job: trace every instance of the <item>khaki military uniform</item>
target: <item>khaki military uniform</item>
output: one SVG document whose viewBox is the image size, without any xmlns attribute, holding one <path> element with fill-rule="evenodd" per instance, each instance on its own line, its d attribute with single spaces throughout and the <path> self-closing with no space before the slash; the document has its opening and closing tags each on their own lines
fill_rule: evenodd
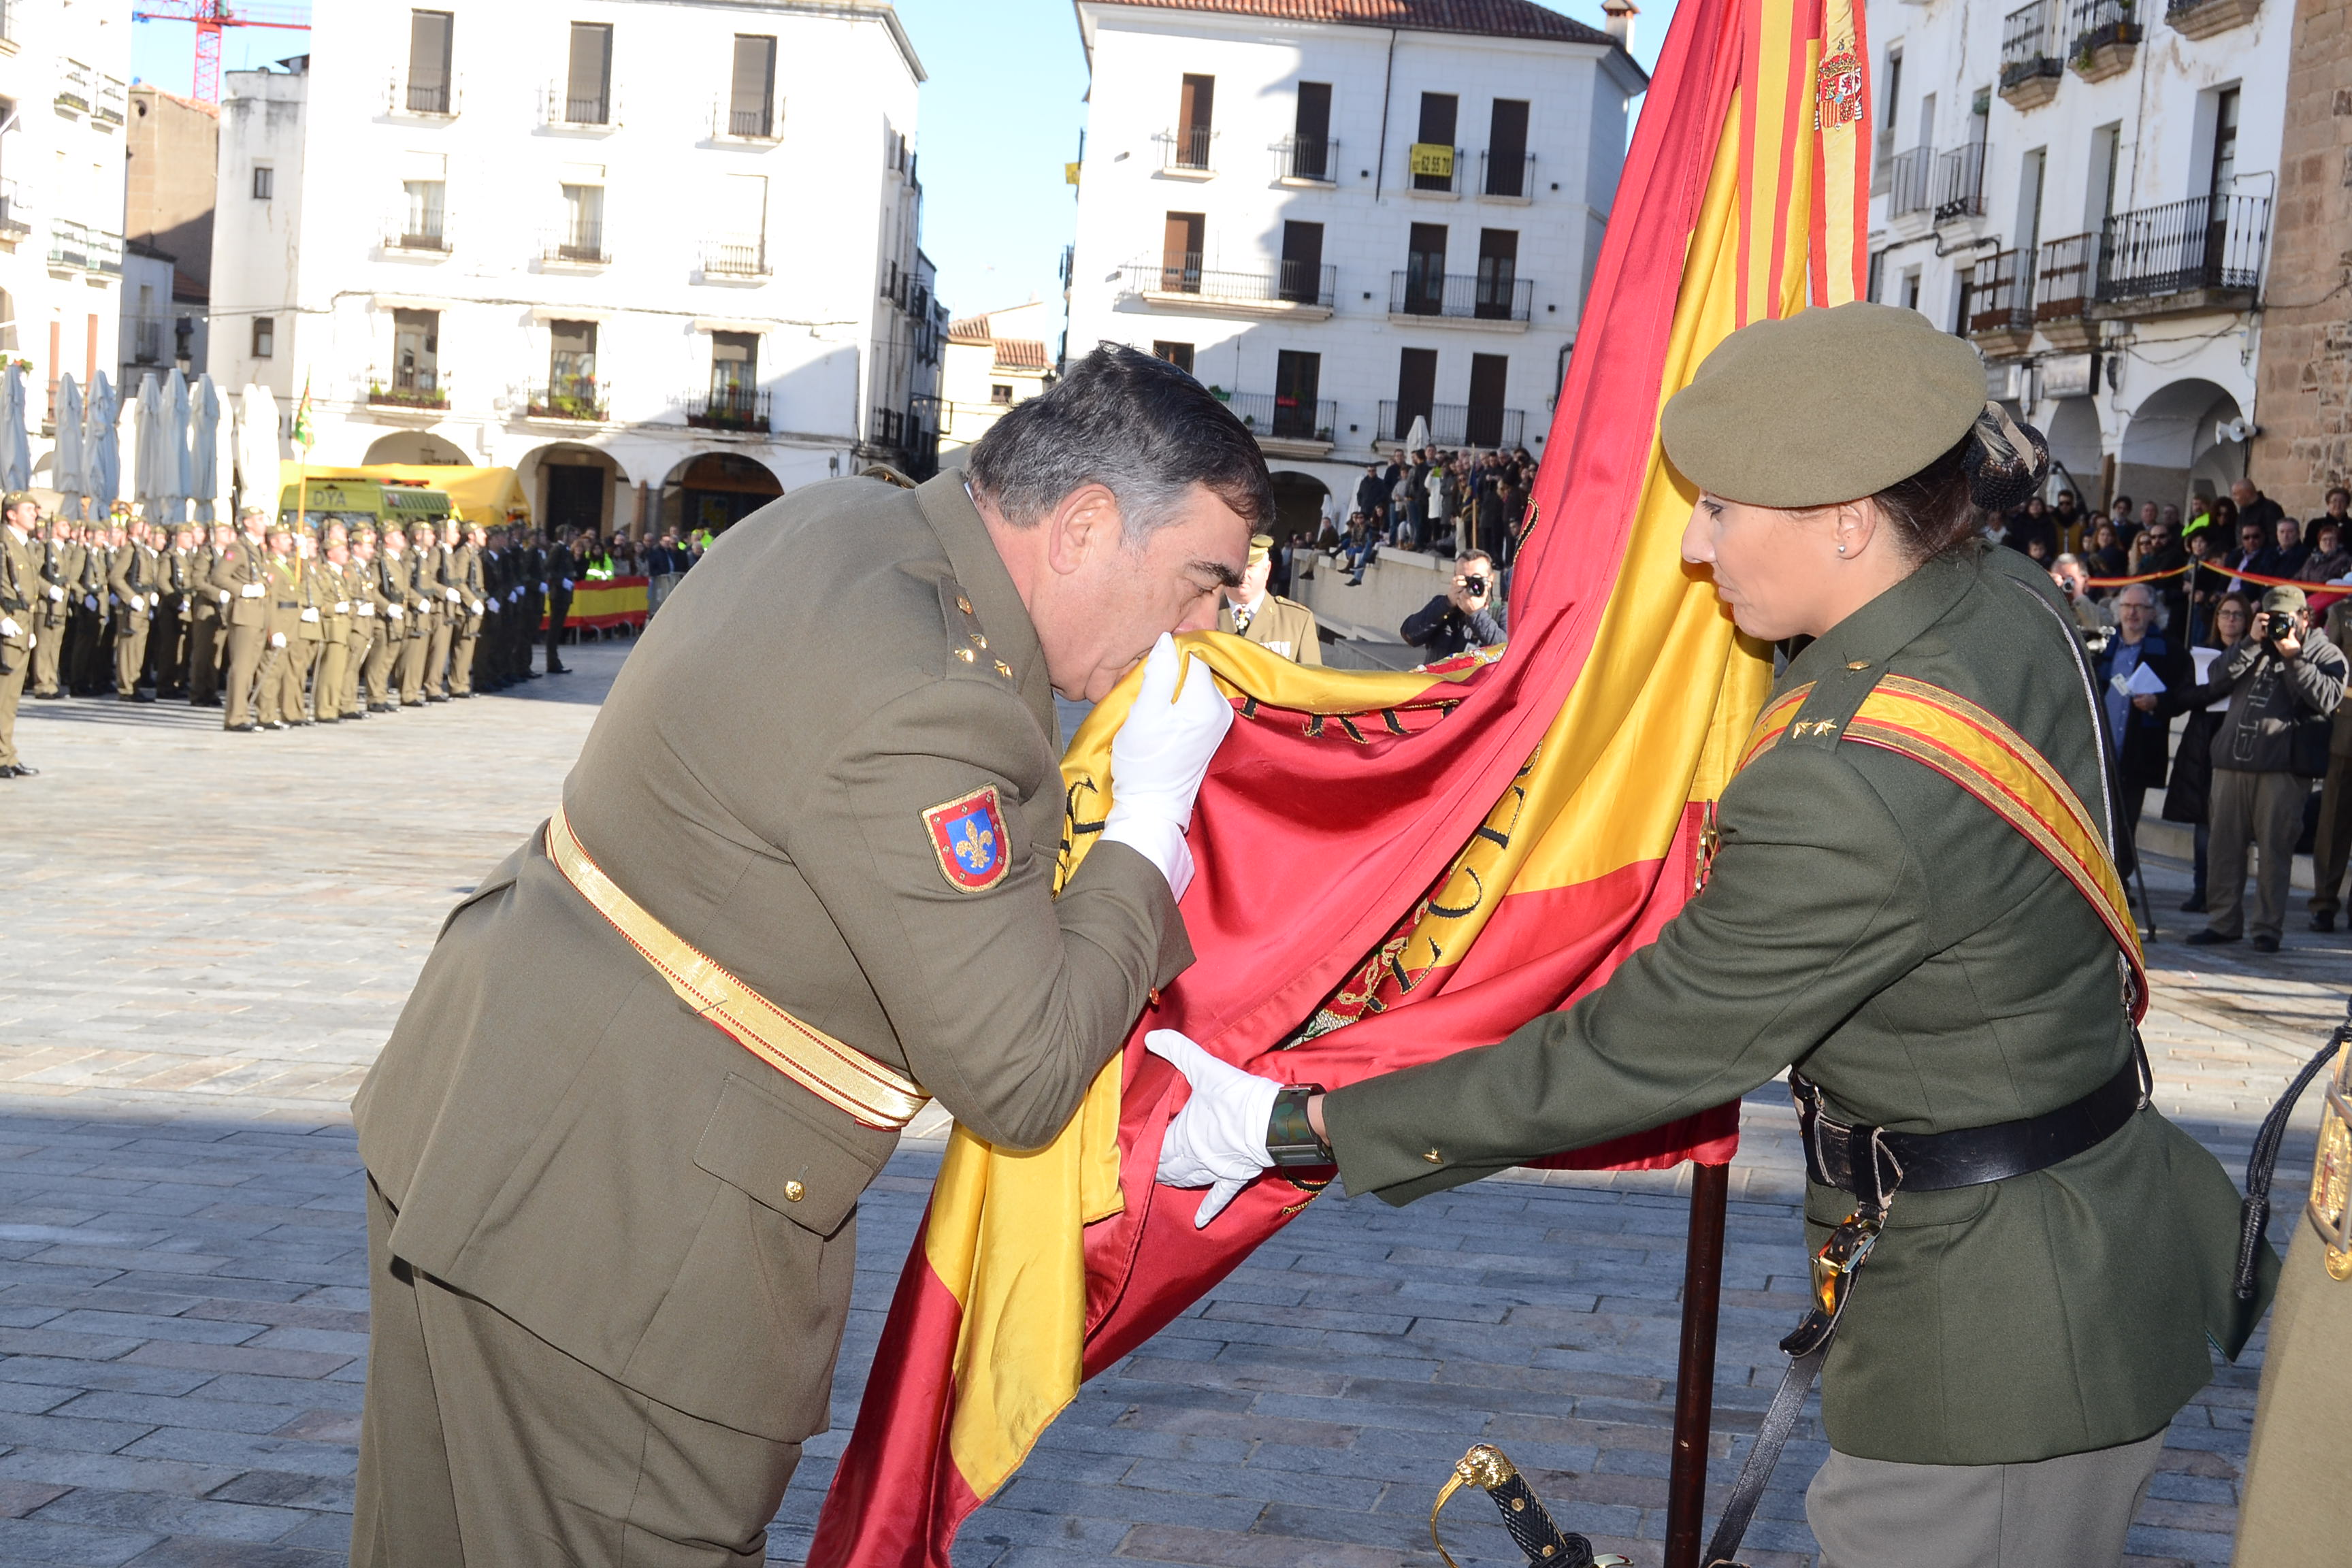
<svg viewBox="0 0 2352 1568">
<path fill-rule="evenodd" d="M 68 568 L 69 542 L 53 537 L 30 542 L 26 554 L 37 578 L 32 631 L 36 640 L 30 680 L 37 697 L 48 698 L 62 693 L 63 654 L 68 625 L 72 574 Z"/>
<path fill-rule="evenodd" d="M 262 650 L 257 675 L 257 720 L 264 726 L 298 724 L 303 718 L 303 679 L 307 656 L 300 636 L 307 596 L 301 562 L 292 553 L 268 556 L 265 566 L 267 593 Z"/>
<path fill-rule="evenodd" d="M 225 622 L 226 634 L 225 727 L 233 729 L 253 721 L 253 706 L 266 648 L 265 623 L 271 613 L 272 594 L 267 545 L 262 539 L 240 532 L 216 560 L 209 584 Z"/>
<path fill-rule="evenodd" d="M 389 574 L 404 614 L 395 622 L 400 626 L 397 662 L 398 702 L 403 706 L 422 706 L 425 701 L 426 657 L 431 645 L 435 600 L 426 588 L 426 569 L 417 550 L 406 549 L 395 559 L 387 552 L 384 559 L 393 567 Z"/>
<path fill-rule="evenodd" d="M 2307 1215 L 2298 1220 L 2283 1273 L 2271 1327 L 2239 1514 L 2234 1562 L 2238 1568 L 2341 1568 L 2352 1550 L 2352 1256 L 2337 1251 L 2330 1268 L 2330 1248 Z M 2343 1204 L 2345 1171 L 2339 1163 L 2326 1201 L 2331 1207 Z"/>
<path fill-rule="evenodd" d="M 14 731 L 20 698 L 32 664 L 40 584 L 34 560 L 39 546 L 30 539 L 20 539 L 13 529 L 0 521 L 0 618 L 14 624 L 15 630 L 0 630 L 0 768 L 13 769 L 20 762 L 14 742 Z"/>
<path fill-rule="evenodd" d="M 328 618 L 334 597 L 333 587 L 323 563 L 315 559 L 299 563 L 301 605 L 296 637 L 290 641 L 289 652 L 294 655 L 289 685 L 292 710 L 289 722 L 307 722 L 333 714 L 331 701 L 320 702 L 315 681 L 324 658 Z M 306 710 L 305 691 L 312 693 L 311 705 Z"/>
<path fill-rule="evenodd" d="M 1217 630 L 1235 634 L 1303 665 L 1322 666 L 1318 624 L 1312 611 L 1303 605 L 1269 592 L 1237 632 L 1237 611 L 1229 599 L 1220 609 Z"/>
<path fill-rule="evenodd" d="M 112 627 L 107 584 L 111 567 L 111 550 L 96 538 L 70 546 L 68 556 L 69 574 L 68 641 L 65 658 L 65 686 L 74 694 L 91 695 L 102 689 L 108 668 L 108 642 Z"/>
<path fill-rule="evenodd" d="M 449 568 L 449 549 L 437 543 L 431 551 L 415 552 L 418 562 L 418 587 L 428 606 L 426 648 L 425 658 L 423 689 L 427 701 L 448 700 L 448 669 L 457 617 L 463 614 L 463 605 Z"/>
<path fill-rule="evenodd" d="M 1553 1152 L 1591 1145 L 1733 1100 L 1799 1063 L 1841 1121 L 1927 1134 L 2018 1121 L 2065 1106 L 2116 1077 L 2134 1049 L 2114 942 L 2086 900 L 2020 832 L 1940 773 L 1887 749 L 1839 742 L 1861 697 L 1888 671 L 1931 683 L 1992 711 L 2047 758 L 2096 817 L 2105 809 L 2099 742 L 2060 604 L 2045 574 L 2015 552 L 1997 550 L 1932 561 L 1809 645 L 1787 668 L 1780 689 L 1813 684 L 1791 728 L 1722 792 L 1720 848 L 1706 889 L 1598 991 L 1489 1047 L 1333 1092 L 1324 1112 L 1348 1190 L 1402 1203 Z M 2136 1445 L 2158 1433 L 2211 1375 L 2209 1339 L 2234 1356 L 2260 1306 L 2233 1298 L 2239 1194 L 2214 1157 L 2151 1107 L 2109 1138 L 2053 1167 L 1985 1185 L 1897 1194 L 1822 1373 L 1822 1417 L 1835 1456 L 1930 1468 L 2008 1467 Z M 1808 1237 L 1818 1246 L 1854 1200 L 1819 1184 L 1807 1193 Z M 1832 1545 L 1824 1560 L 1840 1564 L 1912 1559 Z M 2143 1483 L 2155 1450 L 2130 1457 Z"/>
<path fill-rule="evenodd" d="M 455 910 L 353 1110 L 370 1184 L 372 1345 L 352 1561 L 356 1564 L 753 1563 L 803 1440 L 827 1425 L 833 1365 L 849 1304 L 858 1199 L 898 1141 L 822 1101 L 696 1015 L 561 873 L 534 832 Z M 1038 1147 L 1056 1134 L 1146 1004 L 1190 959 L 1161 873 L 1123 844 L 1100 844 L 1055 899 L 1051 893 L 1063 809 L 1054 704 L 1034 629 L 978 513 L 951 475 L 912 491 L 861 478 L 808 487 L 736 524 L 677 592 L 678 609 L 638 643 L 564 784 L 562 805 L 588 854 L 635 901 L 777 1005 L 923 1085 L 974 1134 L 1011 1147 Z M 989 802 L 1001 859 L 961 881 L 926 812 Z M 840 658 L 841 626 L 859 627 L 857 658 Z"/>
<path fill-rule="evenodd" d="M 351 647 L 358 622 L 352 607 L 357 590 L 355 565 L 322 562 L 319 564 L 320 608 L 324 625 L 324 647 L 313 682 L 313 714 L 320 722 L 340 721 L 350 711 Z"/>
<path fill-rule="evenodd" d="M 158 553 L 158 602 L 150 633 L 148 662 L 159 697 L 188 692 L 188 647 L 194 562 L 201 552 L 174 545 Z"/>
<path fill-rule="evenodd" d="M 226 612 L 213 581 L 224 554 L 207 542 L 195 548 L 189 560 L 188 604 L 185 613 L 188 628 L 186 683 L 192 705 L 210 706 L 219 700 L 223 662 L 226 653 L 225 630 Z"/>
<path fill-rule="evenodd" d="M 155 610 L 161 603 L 159 555 L 149 546 L 137 541 L 129 541 L 112 554 L 108 580 L 109 601 L 116 626 L 114 647 L 115 692 L 119 700 L 132 700 L 145 666 L 148 641 Z"/>
<path fill-rule="evenodd" d="M 400 704 L 399 668 L 407 637 L 407 591 L 404 582 L 408 569 L 405 555 L 383 552 L 367 568 L 371 599 L 378 624 L 366 667 L 366 679 L 372 704 L 388 711 Z"/>
</svg>

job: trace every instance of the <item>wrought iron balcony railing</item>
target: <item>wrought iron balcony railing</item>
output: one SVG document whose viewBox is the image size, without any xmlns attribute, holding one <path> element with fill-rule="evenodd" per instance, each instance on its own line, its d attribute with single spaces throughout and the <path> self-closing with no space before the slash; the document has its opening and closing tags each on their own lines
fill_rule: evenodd
<svg viewBox="0 0 2352 1568">
<path fill-rule="evenodd" d="M 384 230 L 383 246 L 388 249 L 446 255 L 452 248 L 446 210 L 440 207 L 418 207 L 394 213 L 387 220 Z"/>
<path fill-rule="evenodd" d="M 85 228 L 85 269 L 90 272 L 119 277 L 122 271 L 123 238 L 122 235 Z"/>
<path fill-rule="evenodd" d="M 1971 271 L 1969 292 L 1971 310 L 1967 329 L 1972 333 L 2032 331 L 2034 321 L 2032 301 L 2035 251 L 2007 249 L 1976 263 Z"/>
<path fill-rule="evenodd" d="M 2058 78 L 2063 73 L 2063 53 L 2058 34 L 2063 11 L 2059 0 L 2036 0 L 2004 17 L 2000 72 L 2001 90 L 2010 91 L 2038 77 Z"/>
<path fill-rule="evenodd" d="M 1277 178 L 1328 184 L 1336 182 L 1339 142 L 1334 138 L 1291 135 L 1272 144 Z"/>
<path fill-rule="evenodd" d="M 541 260 L 595 265 L 610 263 L 610 253 L 605 249 L 600 223 L 574 223 L 542 235 Z"/>
<path fill-rule="evenodd" d="M 1507 270 L 1484 270 L 1476 274 L 1439 274 L 1409 268 L 1391 272 L 1391 314 L 1525 322 L 1530 319 L 1533 280 L 1516 277 Z"/>
<path fill-rule="evenodd" d="M 1481 153 L 1480 192 L 1488 197 L 1530 199 L 1535 192 L 1535 154 L 1528 153 L 1497 155 L 1490 150 Z"/>
<path fill-rule="evenodd" d="M 770 431 L 770 394 L 766 389 L 721 384 L 686 395 L 681 401 L 687 424 L 693 427 L 727 431 L 766 433 Z"/>
<path fill-rule="evenodd" d="M 2097 300 L 2105 304 L 2202 289 L 2253 291 L 2259 286 L 2271 209 L 2268 196 L 2200 196 L 2159 206 L 2115 215 L 2106 221 L 2101 237 Z"/>
<path fill-rule="evenodd" d="M 1427 418 L 1431 443 L 1441 447 L 1503 448 L 1521 446 L 1525 421 L 1525 411 L 1492 405 L 1410 405 L 1381 401 L 1375 439 L 1383 443 L 1406 441 L 1416 416 Z"/>
<path fill-rule="evenodd" d="M 14 180 L 0 180 L 0 237 L 14 238 L 28 235 L 30 231 L 27 211 Z"/>
<path fill-rule="evenodd" d="M 2066 23 L 2069 56 L 2079 61 L 2086 60 L 2095 50 L 2112 45 L 2137 44 L 2145 30 L 2137 16 L 2137 0 L 2070 0 Z"/>
<path fill-rule="evenodd" d="M 781 139 L 782 130 L 772 107 L 745 108 L 737 106 L 730 98 L 714 99 L 712 109 L 711 132 L 714 138 L 750 141 L 772 141 Z"/>
<path fill-rule="evenodd" d="M 2081 318 L 2094 297 L 2100 235 L 2087 233 L 2042 243 L 2038 250 L 2034 298 L 2034 320 L 2040 322 Z"/>
<path fill-rule="evenodd" d="M 396 368 L 388 385 L 371 374 L 365 402 L 373 406 L 431 410 L 446 410 L 449 405 L 449 376 L 436 369 L 425 367 Z"/>
<path fill-rule="evenodd" d="M 525 397 L 525 416 L 531 418 L 604 422 L 609 419 L 611 386 L 594 376 L 561 376 L 530 385 Z"/>
<path fill-rule="evenodd" d="M 700 268 L 708 276 L 746 278 L 766 277 L 772 272 L 762 237 L 744 236 L 707 237 L 700 245 Z"/>
<path fill-rule="evenodd" d="M 611 90 L 596 95 L 574 96 L 564 82 L 555 82 L 542 90 L 542 121 L 549 125 L 574 127 L 612 128 L 619 124 L 617 98 Z"/>
<path fill-rule="evenodd" d="M 1162 148 L 1162 169 L 1198 173 L 1213 172 L 1213 156 L 1217 132 L 1206 126 L 1188 126 L 1158 133 L 1155 139 Z"/>
<path fill-rule="evenodd" d="M 1276 261 L 1262 270 L 1206 269 L 1198 252 L 1166 255 L 1158 261 L 1133 262 L 1122 269 L 1127 286 L 1137 292 L 1194 295 L 1205 301 L 1224 300 L 1247 304 L 1286 303 L 1331 308 L 1336 291 L 1336 266 L 1290 261 Z"/>
<path fill-rule="evenodd" d="M 1262 438 L 1331 442 L 1336 423 L 1336 400 L 1306 400 L 1274 393 L 1217 393 L 1218 396 L 1254 435 Z"/>
<path fill-rule="evenodd" d="M 1960 218 L 1981 216 L 1984 210 L 1982 189 L 1986 149 L 1984 143 L 1970 142 L 1943 153 L 1937 162 L 1933 196 L 1934 220 L 1939 224 Z"/>
<path fill-rule="evenodd" d="M 1889 161 L 1890 214 L 1895 216 L 1928 210 L 1931 205 L 1931 184 L 1935 154 L 1932 147 L 1923 145 L 1895 154 Z"/>
<path fill-rule="evenodd" d="M 395 74 L 388 90 L 388 107 L 392 113 L 428 118 L 452 118 L 458 112 L 459 100 L 455 82 L 422 83 L 407 80 Z"/>
</svg>

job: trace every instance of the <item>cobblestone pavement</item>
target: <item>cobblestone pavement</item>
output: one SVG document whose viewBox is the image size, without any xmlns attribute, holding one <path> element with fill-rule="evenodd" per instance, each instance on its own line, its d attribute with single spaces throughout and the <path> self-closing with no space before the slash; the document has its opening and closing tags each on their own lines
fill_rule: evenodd
<svg viewBox="0 0 2352 1568">
<path fill-rule="evenodd" d="M 26 705 L 18 738 L 43 777 L 0 786 L 0 877 L 15 913 L 0 931 L 0 1563 L 323 1565 L 343 1561 L 364 1346 L 363 1238 L 347 1100 L 397 1011 L 448 904 L 544 813 L 625 647 L 578 649 L 574 674 L 474 701 L 292 734 L 222 735 L 214 714 L 78 701 Z M 1558 1174 L 1485 1183 L 1403 1209 L 1327 1196 L 1184 1318 L 1088 1389 L 957 1544 L 959 1567 L 1066 1568 L 1099 1562 L 1362 1568 L 1433 1564 L 1424 1515 L 1451 1461 L 1474 1439 L 1502 1444 L 1570 1522 L 1647 1565 L 1658 1562 L 1685 1210 L 1675 1173 L 1610 1177 Z M 2341 1013 L 2347 942 L 2300 931 L 2278 958 L 2180 947 L 2182 868 L 2154 867 L 2158 1001 L 2148 1032 L 2164 1107 L 2236 1166 L 2268 1100 Z M 1718 1503 L 1779 1370 L 1773 1345 L 1802 1302 L 1792 1115 L 1775 1085 L 1747 1107 L 1727 1253 L 1714 1474 Z M 2132 1543 L 2140 1564 L 2226 1563 L 2260 1344 L 2179 1416 Z M 771 1538 L 776 1558 L 798 1561 L 851 1417 L 890 1289 L 937 1162 L 937 1142 L 910 1139 L 864 1206 L 866 1250 L 830 1434 L 813 1442 Z M 1756 1568 L 1810 1563 L 1801 1487 L 1823 1448 L 1808 1425 L 1749 1538 Z M 1474 1498 L 1448 1534 L 1465 1567 L 1515 1561 Z M 2311 1108 L 2282 1186 L 2300 1182 Z"/>
</svg>

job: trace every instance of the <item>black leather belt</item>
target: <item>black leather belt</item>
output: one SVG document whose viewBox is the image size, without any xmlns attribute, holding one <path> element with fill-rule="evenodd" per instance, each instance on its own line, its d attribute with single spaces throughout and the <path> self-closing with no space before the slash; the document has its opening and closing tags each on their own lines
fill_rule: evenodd
<svg viewBox="0 0 2352 1568">
<path fill-rule="evenodd" d="M 2095 1147 L 2121 1129 L 2147 1104 L 2151 1082 L 2136 1033 L 2132 1053 L 2123 1067 L 2109 1081 L 2074 1102 L 2033 1118 L 1934 1134 L 1901 1133 L 1839 1122 L 1822 1112 L 1820 1089 L 1792 1069 L 1789 1082 L 1798 1107 L 1810 1180 L 1868 1198 L 1875 1193 L 1944 1190 L 1986 1184 L 2048 1168 Z M 1876 1181 L 1872 1183 L 1872 1150 L 1877 1151 Z"/>
</svg>

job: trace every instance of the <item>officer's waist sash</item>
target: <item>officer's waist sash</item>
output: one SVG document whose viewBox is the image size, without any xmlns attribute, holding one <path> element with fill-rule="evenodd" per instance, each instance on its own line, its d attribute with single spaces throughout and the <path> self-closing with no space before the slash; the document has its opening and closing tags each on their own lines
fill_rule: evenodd
<svg viewBox="0 0 2352 1568">
<path fill-rule="evenodd" d="M 546 846 L 551 858 L 566 880 L 660 973 L 675 994 L 700 1016 L 800 1086 L 867 1126 L 894 1131 L 903 1127 L 929 1101 L 920 1087 L 881 1063 L 777 1007 L 711 959 L 678 937 L 619 888 L 585 851 L 559 805 L 547 825 Z"/>
</svg>

